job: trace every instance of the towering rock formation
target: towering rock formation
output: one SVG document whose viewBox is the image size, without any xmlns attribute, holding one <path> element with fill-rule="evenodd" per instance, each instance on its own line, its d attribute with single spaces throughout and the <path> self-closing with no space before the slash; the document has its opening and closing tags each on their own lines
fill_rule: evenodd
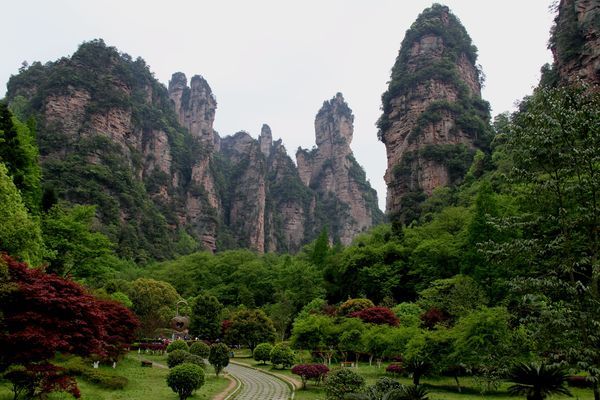
<svg viewBox="0 0 600 400">
<path fill-rule="evenodd" d="M 558 11 L 551 37 L 550 46 L 554 56 L 556 70 L 561 83 L 576 83 L 580 80 L 593 85 L 600 85 L 600 3 L 596 0 L 561 0 L 558 6 Z"/>
<path fill-rule="evenodd" d="M 318 150 L 300 166 L 308 175 L 303 183 L 299 172 L 280 140 L 274 141 L 270 128 L 264 124 L 258 141 L 243 131 L 221 139 L 213 128 L 217 103 L 207 82 L 201 76 L 193 76 L 189 84 L 184 73 L 174 73 L 167 88 L 155 79 L 142 59 L 134 60 L 98 39 L 81 45 L 72 57 L 45 64 L 35 63 L 9 80 L 7 99 L 38 119 L 38 135 L 45 187 L 56 191 L 61 198 L 73 203 L 97 205 L 98 225 L 116 244 L 121 255 L 141 262 L 169 258 L 190 250 L 190 235 L 199 247 L 213 251 L 243 247 L 259 251 L 294 252 L 315 238 L 324 226 L 329 226 L 333 237 L 348 243 L 355 234 L 381 220 L 375 193 L 366 182 L 364 173 L 353 158 L 349 145 L 352 138 L 352 115 L 340 95 L 323 107 L 316 120 Z"/>
<path fill-rule="evenodd" d="M 471 162 L 476 148 L 485 148 L 489 140 L 489 104 L 481 99 L 480 71 L 475 65 L 477 54 L 466 31 L 458 19 L 444 6 L 436 4 L 421 13 L 406 34 L 394 66 L 388 90 L 382 95 L 383 113 L 378 122 L 379 137 L 386 146 L 388 163 L 385 178 L 388 189 L 386 208 L 391 217 L 407 223 L 418 217 L 418 204 L 428 196 L 436 187 L 450 185 L 461 181 Z"/>
<path fill-rule="evenodd" d="M 173 74 L 168 87 L 168 94 L 173 104 L 179 124 L 187 129 L 191 136 L 191 144 L 195 144 L 189 186 L 194 189 L 186 191 L 185 208 L 180 215 L 180 223 L 193 228 L 199 235 L 204 246 L 212 251 L 216 251 L 217 224 L 213 214 L 219 214 L 221 207 L 211 168 L 213 153 L 217 136 L 213 129 L 213 125 L 217 103 L 210 87 L 204 78 L 198 75 L 193 76 L 188 88 L 185 74 L 178 72 Z"/>
<path fill-rule="evenodd" d="M 316 148 L 310 151 L 298 148 L 296 156 L 300 178 L 304 184 L 315 191 L 318 200 L 316 213 L 323 223 L 329 227 L 333 238 L 338 238 L 344 244 L 349 244 L 354 236 L 382 220 L 382 215 L 377 206 L 376 194 L 367 181 L 363 170 L 354 158 L 350 146 L 353 136 L 353 123 L 354 117 L 340 92 L 333 99 L 324 102 L 315 119 Z"/>
</svg>

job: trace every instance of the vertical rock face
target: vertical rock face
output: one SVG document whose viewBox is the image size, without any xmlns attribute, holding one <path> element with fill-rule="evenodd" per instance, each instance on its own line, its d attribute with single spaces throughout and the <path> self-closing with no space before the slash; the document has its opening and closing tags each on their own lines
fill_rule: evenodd
<svg viewBox="0 0 600 400">
<path fill-rule="evenodd" d="M 265 160 L 258 142 L 245 132 L 239 132 L 234 135 L 221 139 L 221 154 L 227 159 L 229 166 L 226 178 L 228 189 L 224 196 L 225 223 L 233 235 L 237 237 L 239 246 L 253 249 L 259 252 L 264 252 L 265 226 L 266 184 L 265 182 L 266 170 Z"/>
<path fill-rule="evenodd" d="M 179 123 L 183 126 L 187 128 L 192 136 L 199 139 L 202 144 L 212 148 L 214 145 L 214 136 L 213 125 L 217 103 L 210 87 L 205 79 L 199 75 L 192 76 L 189 88 L 187 85 L 187 79 L 184 73 L 178 72 L 174 74 L 169 82 L 169 96 L 174 103 Z"/>
<path fill-rule="evenodd" d="M 550 46 L 554 56 L 555 64 L 560 80 L 564 83 L 576 83 L 580 80 L 593 85 L 600 85 L 600 3 L 596 0 L 561 0 L 558 6 L 558 11 L 550 42 Z"/>
<path fill-rule="evenodd" d="M 214 133 L 213 126 L 217 104 L 211 89 L 205 79 L 198 75 L 193 76 L 188 88 L 186 75 L 179 72 L 173 74 L 168 87 L 168 94 L 174 106 L 175 112 L 179 123 L 188 130 L 197 145 L 198 153 L 194 155 L 191 171 L 190 185 L 194 190 L 187 190 L 185 202 L 186 206 L 184 211 L 180 215 L 180 221 L 198 234 L 204 246 L 212 251 L 216 250 L 217 225 L 214 216 L 220 212 L 221 205 L 211 168 L 213 150 L 215 149 L 215 140 L 218 136 Z"/>
<path fill-rule="evenodd" d="M 486 148 L 489 138 L 489 104 L 481 99 L 480 72 L 476 66 L 476 50 L 463 26 L 447 7 L 436 4 L 422 12 L 406 34 L 394 66 L 388 90 L 382 95 L 383 113 L 378 122 L 379 137 L 386 146 L 388 163 L 385 178 L 388 189 L 386 207 L 392 218 L 407 222 L 418 217 L 418 204 L 436 188 L 460 182 L 469 167 L 476 148 Z"/>
<path fill-rule="evenodd" d="M 271 150 L 273 143 L 271 129 L 267 124 L 263 124 L 260 135 L 259 140 L 260 149 L 263 154 L 266 158 L 269 158 Z"/>
<path fill-rule="evenodd" d="M 310 151 L 299 149 L 296 154 L 299 175 L 303 183 L 316 193 L 315 219 L 319 221 L 318 226 L 323 227 L 328 226 L 332 237 L 338 239 L 344 244 L 349 244 L 354 236 L 382 220 L 382 215 L 377 206 L 377 195 L 366 180 L 365 173 L 354 158 L 350 146 L 353 136 L 353 115 L 340 92 L 332 99 L 325 102 L 315 118 L 315 131 L 317 147 Z"/>
</svg>

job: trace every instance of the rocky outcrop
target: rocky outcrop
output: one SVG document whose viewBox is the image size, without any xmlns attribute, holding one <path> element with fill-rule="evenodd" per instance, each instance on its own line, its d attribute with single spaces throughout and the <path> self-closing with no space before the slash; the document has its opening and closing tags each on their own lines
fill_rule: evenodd
<svg viewBox="0 0 600 400">
<path fill-rule="evenodd" d="M 436 4 L 422 12 L 406 34 L 393 69 L 388 91 L 382 95 L 383 114 L 378 122 L 379 137 L 386 146 L 388 166 L 384 177 L 388 188 L 386 208 L 391 217 L 407 223 L 418 217 L 418 204 L 437 187 L 454 184 L 461 181 L 469 166 L 476 148 L 486 148 L 489 138 L 489 105 L 481 99 L 480 72 L 476 66 L 476 51 L 465 29 L 447 7 Z"/>
<path fill-rule="evenodd" d="M 348 245 L 357 234 L 382 221 L 382 215 L 377 206 L 376 194 L 367 181 L 364 172 L 354 158 L 350 146 L 353 136 L 353 115 L 340 92 L 332 99 L 325 102 L 315 118 L 315 133 L 317 147 L 310 151 L 299 149 L 296 154 L 299 175 L 303 183 L 315 192 L 317 200 L 316 219 L 321 227 L 328 227 L 332 237 Z"/>
<path fill-rule="evenodd" d="M 173 102 L 179 123 L 183 126 L 186 127 L 192 136 L 199 139 L 202 144 L 210 148 L 214 147 L 214 136 L 213 125 L 217 103 L 210 87 L 205 79 L 199 75 L 194 75 L 191 80 L 189 88 L 187 85 L 187 79 L 184 73 L 178 72 L 173 74 L 168 86 L 169 96 Z"/>
<path fill-rule="evenodd" d="M 353 116 L 340 94 L 324 105 L 315 122 L 318 147 L 296 166 L 280 140 L 274 141 L 270 126 L 263 125 L 258 140 L 243 132 L 222 138 L 212 129 L 217 103 L 207 82 L 196 74 L 189 83 L 182 72 L 174 73 L 167 88 L 156 80 L 142 59 L 135 60 L 98 40 L 82 44 L 72 57 L 45 64 L 35 63 L 11 78 L 6 99 L 27 104 L 38 121 L 38 135 L 45 187 L 52 188 L 61 198 L 74 203 L 96 205 L 100 228 L 113 240 L 122 256 L 142 262 L 170 258 L 194 248 L 188 244 L 190 235 L 201 248 L 213 251 L 242 247 L 258 251 L 295 252 L 316 237 L 328 225 L 333 236 L 348 244 L 354 235 L 381 220 L 375 193 L 368 184 L 350 149 Z"/>
<path fill-rule="evenodd" d="M 550 42 L 550 47 L 553 53 L 556 69 L 561 82 L 572 84 L 581 81 L 594 85 L 600 85 L 600 3 L 596 0 L 561 0 L 558 6 L 558 11 Z"/>
</svg>

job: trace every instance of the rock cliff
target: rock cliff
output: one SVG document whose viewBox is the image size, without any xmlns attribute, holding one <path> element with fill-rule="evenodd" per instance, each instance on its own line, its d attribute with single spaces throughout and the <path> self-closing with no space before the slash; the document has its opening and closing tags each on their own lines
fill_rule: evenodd
<svg viewBox="0 0 600 400">
<path fill-rule="evenodd" d="M 600 85 L 600 3 L 596 0 L 561 0 L 558 6 L 558 12 L 551 35 L 550 46 L 554 57 L 556 70 L 561 83 L 576 83 L 581 80 L 589 84 Z"/>
<path fill-rule="evenodd" d="M 475 65 L 477 54 L 469 36 L 457 17 L 453 15 L 447 7 L 436 4 L 421 13 L 406 34 L 393 68 L 388 89 L 382 96 L 383 113 L 378 122 L 379 137 L 386 146 L 388 163 L 385 179 L 388 188 L 386 208 L 391 217 L 407 223 L 418 217 L 420 202 L 430 195 L 436 187 L 455 184 L 462 180 L 471 162 L 475 149 L 487 147 L 489 140 L 489 104 L 481 99 L 481 73 Z"/>
<path fill-rule="evenodd" d="M 367 184 L 362 170 L 351 156 L 352 116 L 340 95 L 317 115 L 317 164 L 305 163 L 300 167 L 311 170 L 305 184 L 280 139 L 274 142 L 270 127 L 264 125 L 258 140 L 243 132 L 222 138 L 213 130 L 217 102 L 207 81 L 196 74 L 189 82 L 183 73 L 174 73 L 167 88 L 156 80 L 141 57 L 135 60 L 98 39 L 81 45 L 72 57 L 45 64 L 35 63 L 9 79 L 7 101 L 20 103 L 24 112 L 36 118 L 45 189 L 57 191 L 60 198 L 73 203 L 97 205 L 98 225 L 115 243 L 121 255 L 141 262 L 168 258 L 191 251 L 190 236 L 202 248 L 214 251 L 242 247 L 259 251 L 294 252 L 316 237 L 323 227 L 335 228 L 332 236 L 348 243 L 353 235 L 381 220 L 374 191 Z M 316 184 L 320 171 L 327 175 L 322 185 Z"/>
<path fill-rule="evenodd" d="M 357 234 L 382 221 L 382 215 L 377 206 L 377 195 L 366 180 L 365 173 L 354 158 L 350 145 L 353 137 L 353 123 L 354 117 L 340 92 L 333 99 L 324 102 L 315 119 L 316 148 L 310 151 L 298 148 L 296 156 L 300 178 L 304 184 L 314 191 L 317 199 L 316 217 L 323 226 L 327 226 L 332 237 L 348 245 Z"/>
</svg>

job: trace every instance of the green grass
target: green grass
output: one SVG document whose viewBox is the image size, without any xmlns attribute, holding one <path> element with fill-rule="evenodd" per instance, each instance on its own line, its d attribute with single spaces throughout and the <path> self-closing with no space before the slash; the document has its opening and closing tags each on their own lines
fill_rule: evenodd
<svg viewBox="0 0 600 400">
<path fill-rule="evenodd" d="M 514 400 L 520 398 L 509 396 L 506 390 L 511 384 L 507 382 L 502 382 L 497 392 L 481 394 L 476 381 L 471 377 L 464 377 L 460 378 L 460 382 L 463 392 L 458 394 L 455 380 L 449 377 L 429 378 L 426 377 L 421 379 L 422 384 L 428 387 L 430 400 L 482 400 L 486 399 L 501 400 Z M 253 360 L 248 354 L 242 353 L 240 354 L 236 353 L 235 361 L 250 365 L 254 367 L 286 376 L 299 380 L 298 376 L 293 375 L 289 369 L 285 370 L 274 369 L 271 364 L 264 365 Z M 325 392 L 323 386 L 318 386 L 309 381 L 307 390 L 300 390 L 296 391 L 295 400 L 325 400 Z M 384 376 L 390 376 L 385 373 L 385 365 L 378 369 L 375 365 L 371 366 L 366 363 L 359 363 L 358 372 L 365 378 L 368 384 L 372 384 L 378 379 Z M 593 394 L 591 389 L 587 389 L 569 388 L 574 397 L 570 398 L 566 396 L 555 396 L 548 398 L 552 400 L 564 399 L 583 400 L 593 400 Z M 412 380 L 406 377 L 397 378 L 400 383 L 410 385 L 412 384 Z"/>
<path fill-rule="evenodd" d="M 108 373 L 121 375 L 130 380 L 124 390 L 110 390 L 101 388 L 78 377 L 78 383 L 84 400 L 177 400 L 178 396 L 167 386 L 166 379 L 169 370 L 155 367 L 151 368 L 142 368 L 137 353 L 132 352 L 113 369 L 109 366 L 103 366 L 99 368 Z M 189 399 L 198 400 L 209 400 L 222 391 L 228 386 L 229 381 L 222 377 L 216 378 L 211 368 L 207 367 L 205 384 Z M 5 383 L 0 383 L 0 400 L 11 400 L 12 396 L 9 385 Z M 166 357 L 162 356 L 147 357 L 143 357 L 166 365 Z"/>
</svg>

